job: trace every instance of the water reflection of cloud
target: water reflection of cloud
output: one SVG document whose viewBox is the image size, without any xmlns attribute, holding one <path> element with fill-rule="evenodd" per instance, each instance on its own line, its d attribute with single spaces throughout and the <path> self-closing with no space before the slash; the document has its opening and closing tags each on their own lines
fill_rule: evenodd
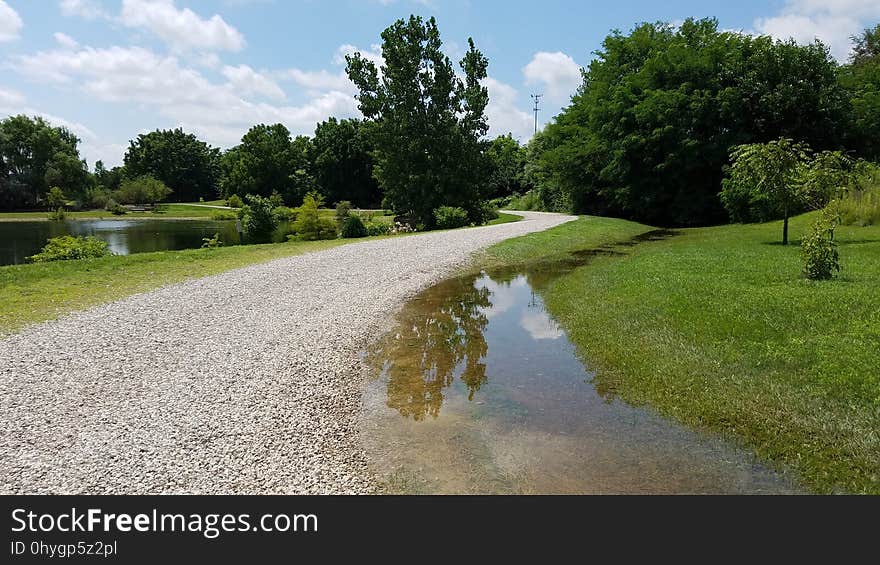
<svg viewBox="0 0 880 565">
<path fill-rule="evenodd" d="M 516 305 L 522 298 L 518 296 L 522 288 L 529 288 L 526 280 L 523 276 L 518 276 L 508 283 L 498 283 L 484 275 L 475 281 L 475 287 L 478 289 L 487 288 L 491 294 L 490 300 L 492 305 L 488 308 L 481 308 L 482 313 L 489 319 L 495 317 L 508 311 Z"/>
<path fill-rule="evenodd" d="M 520 323 L 521 327 L 527 331 L 534 340 L 552 339 L 557 339 L 565 335 L 558 324 L 542 311 L 528 310 L 521 316 Z"/>
</svg>

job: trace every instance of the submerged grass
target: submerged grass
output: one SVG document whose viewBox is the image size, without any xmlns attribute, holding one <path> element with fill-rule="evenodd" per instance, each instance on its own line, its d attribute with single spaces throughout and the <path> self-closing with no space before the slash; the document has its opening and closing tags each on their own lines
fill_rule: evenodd
<svg viewBox="0 0 880 565">
<path fill-rule="evenodd" d="M 843 268 L 840 278 L 816 283 L 802 278 L 798 245 L 779 246 L 781 226 L 776 222 L 762 225 L 736 225 L 685 230 L 672 239 L 627 248 L 624 256 L 600 257 L 551 283 L 544 291 L 545 304 L 563 326 L 589 366 L 597 372 L 597 386 L 632 403 L 654 405 L 662 414 L 691 426 L 719 432 L 748 447 L 764 459 L 797 470 L 804 485 L 818 492 L 880 493 L 880 281 L 880 227 L 840 227 L 836 233 Z M 608 237 L 642 228 L 615 220 L 589 218 L 551 230 L 504 242 L 490 249 L 490 259 L 506 262 L 552 257 Z M 791 230 L 795 239 L 808 231 L 811 216 L 794 218 Z"/>
</svg>

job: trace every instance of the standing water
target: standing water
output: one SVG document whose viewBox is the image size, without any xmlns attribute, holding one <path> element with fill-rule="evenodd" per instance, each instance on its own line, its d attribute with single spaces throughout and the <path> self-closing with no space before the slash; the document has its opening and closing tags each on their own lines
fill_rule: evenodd
<svg viewBox="0 0 880 565">
<path fill-rule="evenodd" d="M 367 355 L 380 376 L 366 389 L 364 441 L 377 475 L 386 479 L 391 490 L 434 493 L 788 493 L 797 491 L 791 480 L 760 465 L 753 457 L 719 439 L 676 425 L 649 408 L 638 408 L 600 394 L 563 330 L 546 311 L 537 290 L 577 265 L 566 263 L 524 271 L 508 270 L 449 279 L 423 292 L 403 309 L 397 327 Z"/>
</svg>

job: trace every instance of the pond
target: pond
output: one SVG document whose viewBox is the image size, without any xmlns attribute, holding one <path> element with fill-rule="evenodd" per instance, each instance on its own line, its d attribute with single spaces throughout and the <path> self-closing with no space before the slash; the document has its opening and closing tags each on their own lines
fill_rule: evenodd
<svg viewBox="0 0 880 565">
<path fill-rule="evenodd" d="M 417 493 L 788 493 L 797 491 L 791 478 L 760 465 L 753 457 L 717 438 L 676 425 L 648 408 L 635 407 L 601 392 L 601 381 L 583 365 L 565 332 L 545 310 L 539 291 L 550 282 L 598 253 L 615 254 L 611 248 L 583 252 L 577 260 L 529 269 L 485 272 L 447 280 L 425 291 L 405 306 L 394 329 L 365 355 L 378 375 L 364 393 L 365 418 L 361 434 L 375 473 L 386 480 L 390 490 Z"/>
<path fill-rule="evenodd" d="M 48 238 L 66 235 L 92 235 L 107 241 L 111 251 L 120 255 L 158 251 L 200 248 L 204 238 L 219 233 L 224 244 L 238 244 L 238 235 L 234 221 L 154 219 L 96 219 L 92 220 L 74 220 L 61 222 L 45 221 L 26 221 L 0 222 L 0 265 L 26 263 L 26 258 L 39 252 Z M 285 233 L 280 229 L 274 240 L 282 241 Z"/>
</svg>

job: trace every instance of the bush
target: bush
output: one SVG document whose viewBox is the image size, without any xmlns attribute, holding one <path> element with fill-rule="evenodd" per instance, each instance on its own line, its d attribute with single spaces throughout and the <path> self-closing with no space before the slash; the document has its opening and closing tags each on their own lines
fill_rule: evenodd
<svg viewBox="0 0 880 565">
<path fill-rule="evenodd" d="M 441 206 L 434 211 L 434 216 L 437 228 L 442 229 L 450 229 L 459 228 L 468 225 L 469 221 L 467 211 L 459 207 Z"/>
<path fill-rule="evenodd" d="M 351 215 L 343 221 L 341 225 L 341 237 L 346 238 L 357 238 L 366 237 L 368 233 L 366 226 L 358 215 Z"/>
<path fill-rule="evenodd" d="M 211 214 L 212 219 L 216 221 L 232 221 L 238 219 L 238 215 L 236 212 L 228 211 L 217 211 Z"/>
<path fill-rule="evenodd" d="M 119 189 L 114 193 L 114 199 L 124 204 L 153 204 L 163 200 L 173 192 L 162 182 L 149 175 L 145 175 L 132 179 L 124 180 L 120 185 Z"/>
<path fill-rule="evenodd" d="M 98 187 L 93 189 L 88 190 L 86 196 L 86 204 L 92 208 L 99 209 L 108 209 L 107 205 L 110 199 L 110 192 L 104 188 Z"/>
<path fill-rule="evenodd" d="M 267 242 L 271 239 L 272 235 L 278 226 L 278 221 L 273 212 L 274 209 L 269 198 L 255 195 L 246 195 L 247 205 L 242 208 L 243 222 L 243 229 L 248 239 L 255 242 Z"/>
<path fill-rule="evenodd" d="M 824 216 L 813 224 L 810 234 L 804 237 L 801 243 L 802 258 L 804 263 L 804 273 L 807 278 L 813 280 L 826 280 L 832 278 L 833 274 L 840 271 L 839 256 L 836 245 L 832 240 L 833 224 Z"/>
<path fill-rule="evenodd" d="M 470 214 L 470 222 L 476 225 L 482 225 L 498 218 L 499 214 L 497 208 L 488 202 L 481 202 Z"/>
<path fill-rule="evenodd" d="M 219 237 L 219 233 L 215 233 L 212 238 L 206 238 L 208 237 L 202 239 L 203 243 L 201 247 L 204 248 L 211 249 L 221 247 L 223 244 Z"/>
<path fill-rule="evenodd" d="M 46 196 L 46 201 L 49 208 L 54 209 L 60 209 L 66 205 L 66 198 L 61 188 L 54 185 L 49 191 Z"/>
<path fill-rule="evenodd" d="M 880 166 L 865 163 L 846 196 L 833 202 L 830 206 L 837 210 L 842 224 L 859 226 L 880 225 Z"/>
<path fill-rule="evenodd" d="M 106 206 L 106 210 L 111 212 L 114 215 L 124 215 L 128 212 L 124 207 L 114 200 L 115 199 L 110 198 L 107 202 Z"/>
<path fill-rule="evenodd" d="M 76 237 L 68 235 L 49 239 L 39 254 L 34 255 L 28 258 L 31 262 L 43 262 L 95 258 L 111 255 L 106 242 L 98 238 L 90 236 L 85 237 L 81 236 Z"/>
<path fill-rule="evenodd" d="M 370 221 L 365 223 L 365 226 L 368 236 L 375 236 L 386 235 L 391 232 L 391 225 L 383 222 Z"/>
<path fill-rule="evenodd" d="M 238 209 L 243 207 L 243 202 L 240 196 L 234 194 L 229 196 L 226 201 L 226 205 L 229 207 Z"/>
<path fill-rule="evenodd" d="M 313 240 L 334 239 L 337 235 L 337 226 L 335 222 L 329 218 L 320 216 L 319 208 L 322 201 L 321 197 L 317 193 L 311 192 L 305 196 L 302 206 L 297 209 L 297 217 L 292 227 L 296 233 L 296 238 L 303 240 Z"/>
<path fill-rule="evenodd" d="M 282 197 L 278 191 L 274 190 L 271 194 L 269 199 L 274 209 L 276 208 L 284 206 L 284 201 Z"/>
<path fill-rule="evenodd" d="M 544 209 L 539 193 L 535 190 L 531 190 L 520 196 L 512 198 L 506 207 L 511 210 L 528 211 L 539 211 Z"/>
<path fill-rule="evenodd" d="M 290 222 L 295 220 L 297 215 L 295 210 L 285 206 L 277 206 L 273 211 L 274 214 L 279 222 Z"/>
<path fill-rule="evenodd" d="M 65 220 L 66 216 L 66 212 L 63 207 L 59 207 L 55 210 L 49 212 L 48 217 L 49 221 L 61 221 Z"/>
</svg>

